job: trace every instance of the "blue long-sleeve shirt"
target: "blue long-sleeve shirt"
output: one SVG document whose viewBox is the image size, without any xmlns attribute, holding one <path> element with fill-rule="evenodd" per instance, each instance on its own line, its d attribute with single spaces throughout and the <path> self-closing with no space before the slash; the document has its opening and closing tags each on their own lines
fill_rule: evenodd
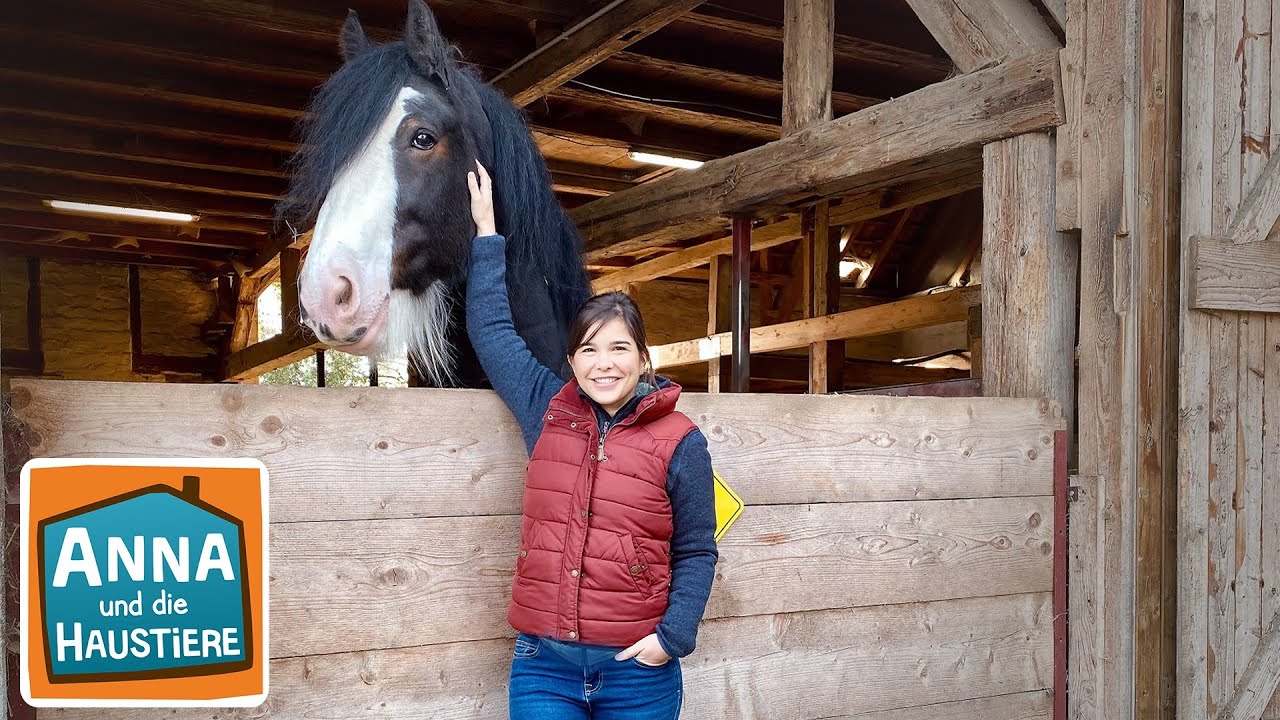
<svg viewBox="0 0 1280 720">
<path fill-rule="evenodd" d="M 477 237 L 472 244 L 466 303 L 467 330 L 474 349 L 491 384 L 518 421 L 528 452 L 532 451 L 542 430 L 542 419 L 549 403 L 565 383 L 552 371 L 539 363 L 514 328 L 505 278 L 505 239 L 498 235 Z M 679 443 L 669 464 L 666 488 L 672 505 L 671 574 L 668 608 L 655 632 L 665 652 L 674 657 L 684 657 L 694 650 L 698 626 L 709 596 L 718 555 L 714 537 L 715 521 L 713 474 L 705 436 L 696 428 Z M 593 402 L 599 423 L 620 421 L 637 407 L 634 398 L 611 419 Z"/>
</svg>

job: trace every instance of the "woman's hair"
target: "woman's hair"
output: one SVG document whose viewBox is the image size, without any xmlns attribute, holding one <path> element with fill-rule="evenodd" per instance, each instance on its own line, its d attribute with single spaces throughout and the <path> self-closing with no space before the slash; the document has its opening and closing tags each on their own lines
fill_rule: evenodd
<svg viewBox="0 0 1280 720">
<path fill-rule="evenodd" d="M 581 305 L 570 328 L 569 336 L 568 351 L 570 359 L 582 345 L 590 341 L 604 324 L 615 318 L 622 321 L 638 350 L 647 368 L 641 379 L 656 387 L 656 376 L 652 368 L 643 320 L 639 308 L 633 299 L 625 293 L 616 291 L 596 295 L 590 298 Z"/>
</svg>

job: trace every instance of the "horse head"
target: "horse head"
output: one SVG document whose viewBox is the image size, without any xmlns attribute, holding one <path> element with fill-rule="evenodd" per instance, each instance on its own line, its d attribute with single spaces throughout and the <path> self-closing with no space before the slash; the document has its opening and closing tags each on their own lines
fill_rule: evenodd
<svg viewBox="0 0 1280 720">
<path fill-rule="evenodd" d="M 441 35 L 432 12 L 419 0 L 410 0 L 403 41 L 382 44 L 370 42 L 353 10 L 343 26 L 340 43 L 344 64 L 318 91 L 303 129 L 302 148 L 293 160 L 290 190 L 278 212 L 295 232 L 314 229 L 299 281 L 300 319 L 334 349 L 382 358 L 406 351 L 423 376 L 436 385 L 476 385 L 484 382 L 466 339 L 460 310 L 470 243 L 475 234 L 465 176 L 478 158 L 493 174 L 498 229 L 509 237 L 508 282 L 518 330 L 545 365 L 562 368 L 566 327 L 574 305 L 587 295 L 578 236 L 555 200 L 545 166 L 517 109 L 454 58 L 457 53 Z"/>
</svg>

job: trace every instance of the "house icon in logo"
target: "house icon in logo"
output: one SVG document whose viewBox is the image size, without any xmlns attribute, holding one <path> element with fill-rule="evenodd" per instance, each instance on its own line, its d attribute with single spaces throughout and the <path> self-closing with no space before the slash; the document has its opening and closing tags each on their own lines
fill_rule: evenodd
<svg viewBox="0 0 1280 720">
<path fill-rule="evenodd" d="M 180 490 L 164 483 L 143 487 L 40 520 L 36 529 L 36 559 L 45 668 L 50 684 L 177 678 L 230 673 L 254 667 L 254 634 L 245 527 L 241 519 L 200 499 L 200 477 L 185 475 Z"/>
</svg>

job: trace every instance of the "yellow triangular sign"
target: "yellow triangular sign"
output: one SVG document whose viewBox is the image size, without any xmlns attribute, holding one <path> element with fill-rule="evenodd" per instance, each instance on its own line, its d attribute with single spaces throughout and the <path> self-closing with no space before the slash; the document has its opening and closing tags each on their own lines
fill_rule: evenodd
<svg viewBox="0 0 1280 720">
<path fill-rule="evenodd" d="M 725 482 L 719 475 L 713 471 L 714 481 L 714 498 L 717 524 L 714 539 L 718 542 L 743 511 L 744 505 L 742 500 Z"/>
</svg>

